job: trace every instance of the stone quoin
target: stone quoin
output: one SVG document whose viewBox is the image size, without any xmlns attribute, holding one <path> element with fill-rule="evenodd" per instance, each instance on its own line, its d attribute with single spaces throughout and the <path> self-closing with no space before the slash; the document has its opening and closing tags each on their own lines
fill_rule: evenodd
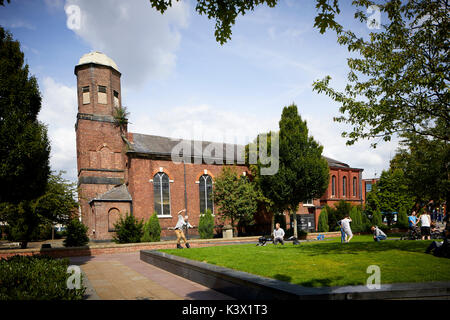
<svg viewBox="0 0 450 320">
<path fill-rule="evenodd" d="M 75 127 L 76 133 L 77 165 L 80 207 L 82 221 L 89 229 L 88 234 L 91 240 L 110 240 L 114 234 L 114 224 L 120 216 L 129 213 L 146 222 L 154 212 L 158 213 L 162 238 L 174 238 L 173 231 L 167 229 L 176 225 L 178 211 L 186 207 L 190 224 L 198 226 L 200 213 L 207 209 L 217 213 L 211 198 L 214 185 L 214 178 L 218 176 L 224 166 L 230 166 L 240 174 L 249 174 L 249 169 L 245 166 L 242 153 L 244 146 L 200 141 L 189 141 L 190 153 L 184 148 L 181 154 L 185 160 L 181 162 L 172 162 L 172 151 L 179 146 L 182 140 L 165 137 L 128 132 L 127 124 L 118 125 L 115 116 L 117 108 L 122 108 L 121 82 L 121 74 L 118 67 L 111 58 L 100 52 L 90 52 L 81 58 L 74 71 L 77 78 L 78 110 Z M 362 177 L 363 169 L 353 168 L 346 164 L 326 157 L 330 170 L 330 185 L 322 197 L 299 205 L 298 213 L 301 221 L 301 228 L 310 231 L 316 231 L 320 210 L 325 204 L 332 205 L 342 199 L 357 204 L 363 204 Z M 262 234 L 270 233 L 271 217 L 263 213 L 256 213 L 255 218 L 256 223 L 253 231 Z M 199 235 L 196 228 L 189 230 L 189 235 L 195 237 Z M 220 223 L 216 214 L 216 225 Z M 288 225 L 290 220 L 287 214 L 286 218 Z"/>
</svg>

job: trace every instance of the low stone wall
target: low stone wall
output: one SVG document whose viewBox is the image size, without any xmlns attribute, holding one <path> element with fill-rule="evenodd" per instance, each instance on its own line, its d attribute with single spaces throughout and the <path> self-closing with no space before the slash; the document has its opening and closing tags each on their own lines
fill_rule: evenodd
<svg viewBox="0 0 450 320">
<path fill-rule="evenodd" d="M 132 252 L 144 250 L 154 250 L 175 248 L 176 244 L 175 240 L 170 241 L 166 241 L 146 243 L 119 244 L 113 243 L 104 243 L 81 247 L 71 247 L 67 248 L 63 247 L 50 248 L 14 249 L 0 249 L 0 258 L 5 258 L 16 255 L 34 255 L 38 254 L 51 256 L 56 258 L 61 257 L 91 256 L 105 254 L 110 254 Z M 217 245 L 228 245 L 241 242 L 257 243 L 259 236 L 254 236 L 252 237 L 239 237 L 228 239 L 219 238 L 215 239 L 190 239 L 189 242 L 193 248 Z M 319 234 L 327 238 L 340 237 L 340 232 L 329 232 L 327 233 L 310 233 L 306 236 L 306 240 L 315 240 Z"/>
<path fill-rule="evenodd" d="M 0 250 L 0 258 L 5 258 L 17 255 L 46 255 L 58 258 L 65 257 L 88 256 L 93 256 L 105 254 L 111 254 L 133 252 L 144 250 L 148 250 L 171 249 L 176 247 L 176 241 L 162 241 L 160 242 L 122 244 L 118 244 L 112 243 L 93 245 L 81 247 L 72 247 L 64 248 L 60 247 L 56 248 L 26 249 Z M 191 239 L 189 242 L 192 248 L 201 247 L 223 245 L 229 245 L 239 243 L 256 243 L 259 237 L 239 237 L 241 238 L 225 239 Z"/>
<path fill-rule="evenodd" d="M 370 289 L 365 286 L 352 286 L 309 288 L 274 279 L 259 276 L 248 273 L 188 259 L 156 251 L 140 251 L 141 260 L 160 268 L 220 292 L 239 300 L 320 300 L 324 299 L 332 300 L 402 299 L 450 299 L 450 282 L 409 283 L 389 284 L 381 285 L 379 289 Z"/>
</svg>

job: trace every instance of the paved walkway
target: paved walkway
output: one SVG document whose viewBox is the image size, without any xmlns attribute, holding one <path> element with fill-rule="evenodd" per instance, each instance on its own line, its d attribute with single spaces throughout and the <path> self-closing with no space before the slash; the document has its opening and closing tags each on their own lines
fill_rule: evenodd
<svg viewBox="0 0 450 320">
<path fill-rule="evenodd" d="M 85 284 L 87 288 L 88 299 L 115 300 L 230 300 L 232 298 L 203 286 L 141 261 L 138 251 L 132 253 L 110 254 L 88 257 L 76 257 L 70 258 L 71 264 L 80 265 L 83 273 L 86 278 Z"/>
</svg>

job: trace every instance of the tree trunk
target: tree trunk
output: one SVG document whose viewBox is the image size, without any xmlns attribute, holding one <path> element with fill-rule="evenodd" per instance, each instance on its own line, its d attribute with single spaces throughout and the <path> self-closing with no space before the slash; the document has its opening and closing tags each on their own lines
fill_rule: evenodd
<svg viewBox="0 0 450 320">
<path fill-rule="evenodd" d="M 292 216 L 293 216 L 294 230 L 294 237 L 298 239 L 297 224 L 296 213 L 294 210 Z"/>
<path fill-rule="evenodd" d="M 270 234 L 272 234 L 272 233 L 275 228 L 275 214 L 272 215 L 271 223 L 271 227 Z"/>
<path fill-rule="evenodd" d="M 20 248 L 22 249 L 26 249 L 27 247 L 28 241 L 23 241 L 21 242 L 20 243 Z"/>
</svg>

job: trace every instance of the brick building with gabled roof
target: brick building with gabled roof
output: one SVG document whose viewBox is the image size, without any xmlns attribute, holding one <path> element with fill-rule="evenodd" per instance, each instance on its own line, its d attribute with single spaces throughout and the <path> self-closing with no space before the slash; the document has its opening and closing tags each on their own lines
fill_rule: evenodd
<svg viewBox="0 0 450 320">
<path fill-rule="evenodd" d="M 198 226 L 200 213 L 209 208 L 216 213 L 212 199 L 213 182 L 224 166 L 232 166 L 238 174 L 249 173 L 243 157 L 244 146 L 201 141 L 194 141 L 128 132 L 126 124 L 120 127 L 115 120 L 114 113 L 116 108 L 121 108 L 121 89 L 119 69 L 112 59 L 99 52 L 93 52 L 83 56 L 75 67 L 78 93 L 78 113 L 75 127 L 76 135 L 79 196 L 82 220 L 88 226 L 89 237 L 94 240 L 103 240 L 112 239 L 114 232 L 114 225 L 121 214 L 130 213 L 139 219 L 148 220 L 153 213 L 157 213 L 162 230 L 162 238 L 173 237 L 173 232 L 167 229 L 174 226 L 177 220 L 176 213 L 183 208 L 187 209 L 190 223 Z M 342 198 L 356 204 L 362 203 L 361 178 L 362 169 L 352 168 L 346 164 L 326 157 L 330 168 L 330 185 L 323 197 L 299 205 L 299 227 L 312 232 L 316 229 L 320 209 L 326 204 L 332 204 Z M 270 233 L 270 218 L 259 213 L 256 218 L 258 228 L 256 232 Z M 184 161 L 173 161 L 174 157 L 181 157 Z M 197 235 L 196 228 L 189 235 Z"/>
</svg>

